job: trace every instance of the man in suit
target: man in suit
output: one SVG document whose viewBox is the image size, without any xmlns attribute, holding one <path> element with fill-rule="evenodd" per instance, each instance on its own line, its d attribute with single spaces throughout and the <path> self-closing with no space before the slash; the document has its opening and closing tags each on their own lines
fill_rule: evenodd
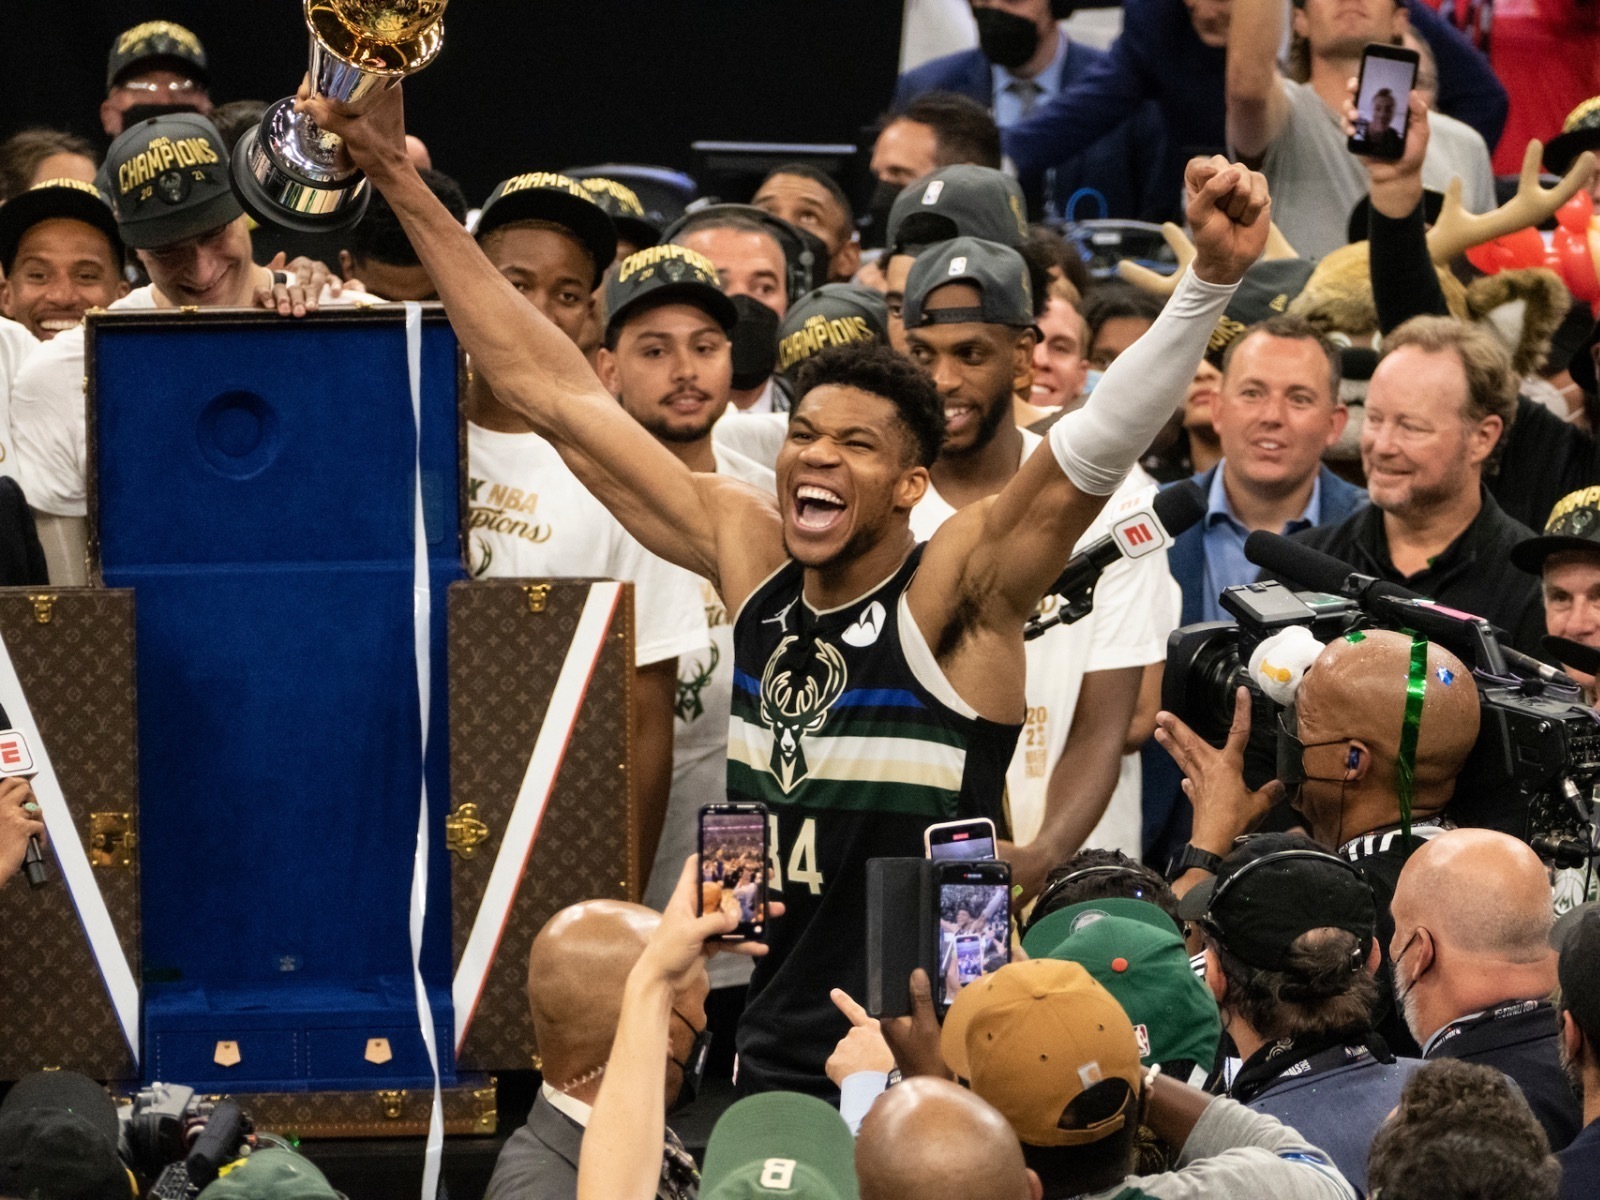
<svg viewBox="0 0 1600 1200">
<path fill-rule="evenodd" d="M 934 90 L 963 94 L 991 108 L 1001 130 L 1023 121 L 1052 97 L 1084 76 L 1106 57 L 1105 52 L 1070 41 L 1057 22 L 1072 6 L 1059 0 L 971 0 L 979 35 L 979 48 L 937 58 L 905 73 L 898 81 L 892 109 L 897 113 L 913 100 Z M 1032 206 L 1053 215 L 1079 218 L 1105 216 L 1162 220 L 1176 217 L 1180 191 L 1170 184 L 1164 128 L 1153 104 L 1131 105 L 1129 118 L 1104 126 L 1104 135 L 1044 172 L 1023 179 Z"/>
<path fill-rule="evenodd" d="M 1339 523 L 1366 501 L 1366 493 L 1336 477 L 1321 461 L 1321 455 L 1342 434 L 1348 414 L 1339 399 L 1340 361 L 1338 350 L 1304 319 L 1277 315 L 1255 325 L 1232 342 L 1223 358 L 1223 377 L 1211 416 L 1224 457 L 1216 466 L 1193 477 L 1207 496 L 1207 511 L 1199 523 L 1177 537 L 1168 552 L 1168 565 L 1182 592 L 1181 624 L 1234 619 L 1219 605 L 1218 596 L 1227 587 L 1254 582 L 1261 571 L 1244 557 L 1243 544 L 1256 528 L 1287 535 L 1313 526 Z M 1191 812 L 1180 791 L 1181 775 L 1166 752 L 1152 740 L 1143 748 L 1145 858 L 1162 866 L 1187 839 Z"/>
<path fill-rule="evenodd" d="M 575 1200 L 579 1159 L 584 1134 L 611 1052 L 627 978 L 661 919 L 659 914 L 640 905 L 597 899 L 569 907 L 553 916 L 534 939 L 529 958 L 528 994 L 543 1080 L 526 1125 L 513 1134 L 502 1150 L 484 1200 Z M 692 1096 L 704 1058 L 708 980 L 702 963 L 692 984 L 674 997 L 666 1078 L 668 1111 L 679 1096 Z M 670 1128 L 663 1131 L 662 1195 L 691 1198 L 694 1193 L 693 1163 Z"/>
</svg>

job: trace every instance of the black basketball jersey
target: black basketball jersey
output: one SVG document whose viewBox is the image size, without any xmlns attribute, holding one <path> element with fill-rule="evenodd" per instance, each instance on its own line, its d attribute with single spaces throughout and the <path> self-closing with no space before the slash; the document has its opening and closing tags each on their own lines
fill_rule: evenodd
<svg viewBox="0 0 1600 1200">
<path fill-rule="evenodd" d="M 1005 774 L 1021 727 L 983 720 L 953 692 L 902 601 L 924 550 L 919 544 L 892 578 L 847 605 L 818 613 L 802 597 L 803 568 L 790 561 L 747 600 L 734 626 L 735 673 L 728 753 L 729 799 L 761 801 L 772 810 L 771 887 L 787 912 L 769 925 L 770 952 L 758 960 L 738 1038 L 741 1090 L 790 1089 L 825 1094 L 831 1090 L 822 1066 L 848 1025 L 827 995 L 835 985 L 862 999 L 865 986 L 865 865 L 871 857 L 920 856 L 925 826 L 959 817 L 989 816 L 1002 832 Z"/>
</svg>

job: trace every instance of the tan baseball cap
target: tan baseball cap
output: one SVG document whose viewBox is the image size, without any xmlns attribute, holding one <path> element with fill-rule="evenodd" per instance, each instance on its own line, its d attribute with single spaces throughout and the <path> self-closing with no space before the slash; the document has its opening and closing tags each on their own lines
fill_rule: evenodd
<svg viewBox="0 0 1600 1200">
<path fill-rule="evenodd" d="M 950 1008 L 941 1035 L 941 1050 L 948 1066 L 1005 1116 L 1023 1144 L 1046 1147 L 1088 1145 L 1121 1130 L 1134 1114 L 1143 1075 L 1136 1036 L 1130 1020 L 1113 996 L 1078 963 L 1038 959 L 1010 964 L 964 987 Z M 1109 1080 L 1125 1081 L 1128 1091 L 1110 1114 L 1099 1108 L 1075 1121 L 1068 1106 L 1096 1085 Z"/>
</svg>

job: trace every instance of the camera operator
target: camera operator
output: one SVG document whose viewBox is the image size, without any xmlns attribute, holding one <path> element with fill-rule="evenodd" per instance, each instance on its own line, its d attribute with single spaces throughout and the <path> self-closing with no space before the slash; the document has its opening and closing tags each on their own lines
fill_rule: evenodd
<svg viewBox="0 0 1600 1200">
<path fill-rule="evenodd" d="M 1182 910 L 1199 923 L 1205 934 L 1205 978 L 1243 1063 L 1225 1093 L 1254 1110 L 1274 1116 L 1325 1150 L 1348 1180 L 1364 1191 L 1370 1143 L 1421 1060 L 1395 1058 L 1373 1033 L 1373 1015 L 1380 994 L 1374 973 L 1380 961 L 1374 897 L 1358 870 L 1300 835 L 1267 834 L 1249 839 L 1232 852 L 1213 881 L 1204 882 L 1186 895 Z"/>
<path fill-rule="evenodd" d="M 1511 550 L 1512 564 L 1541 578 L 1546 633 L 1600 649 L 1600 487 L 1589 487 L 1565 496 L 1552 509 L 1542 535 L 1524 540 Z M 1567 666 L 1567 673 L 1582 685 L 1588 704 L 1595 705 L 1600 698 L 1594 676 Z"/>
<path fill-rule="evenodd" d="M 1444 807 L 1453 794 L 1456 778 L 1479 733 L 1479 700 L 1471 675 L 1457 657 L 1429 643 L 1423 670 L 1412 670 L 1413 639 L 1391 631 L 1371 630 L 1341 638 L 1324 648 L 1307 671 L 1296 695 L 1297 730 L 1285 713 L 1279 731 L 1280 771 L 1290 776 L 1249 792 L 1241 768 L 1250 726 L 1247 690 L 1239 689 L 1233 725 L 1221 751 L 1208 745 L 1171 712 L 1158 715 L 1157 737 L 1186 774 L 1185 791 L 1195 807 L 1194 833 L 1177 861 L 1185 871 L 1173 884 L 1180 897 L 1215 873 L 1236 838 L 1252 829 L 1288 788 L 1298 785 L 1298 795 L 1289 797 L 1317 841 L 1362 867 L 1377 899 L 1379 947 L 1388 946 L 1394 927 L 1388 909 L 1400 871 L 1415 846 L 1445 830 Z M 1416 728 L 1409 803 L 1403 807 L 1397 778 L 1412 676 L 1424 695 Z M 1395 1053 L 1415 1055 L 1419 1048 L 1395 1013 L 1378 1024 L 1378 1031 Z M 1379 980 L 1388 980 L 1386 956 Z"/>
<path fill-rule="evenodd" d="M 46 833 L 39 806 L 27 780 L 13 777 L 0 781 L 0 886 L 4 886 L 20 869 L 30 838 L 38 838 L 42 847 L 46 841 Z"/>
<path fill-rule="evenodd" d="M 1485 829 L 1459 829 L 1444 833 L 1421 846 L 1403 868 L 1391 903 L 1395 929 L 1390 947 L 1394 968 L 1393 988 L 1411 1030 L 1429 1059 L 1458 1058 L 1503 1070 L 1520 1088 L 1557 1152 L 1566 1147 L 1582 1127 L 1581 1107 L 1562 1069 L 1560 1028 L 1549 999 L 1558 983 L 1557 956 L 1550 944 L 1553 922 L 1549 879 L 1545 866 L 1528 846 L 1509 835 Z"/>
</svg>

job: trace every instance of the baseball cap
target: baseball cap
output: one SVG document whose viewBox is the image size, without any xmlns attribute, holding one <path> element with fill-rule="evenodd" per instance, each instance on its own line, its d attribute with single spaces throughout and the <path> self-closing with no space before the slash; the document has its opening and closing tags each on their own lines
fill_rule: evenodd
<svg viewBox="0 0 1600 1200">
<path fill-rule="evenodd" d="M 122 240 L 109 197 L 96 186 L 76 179 L 60 178 L 42 181 L 0 206 L 0 270 L 10 274 L 22 238 L 31 227 L 42 221 L 54 218 L 69 218 L 87 223 L 103 232 L 110 240 L 114 255 L 120 264 L 123 256 Z"/>
<path fill-rule="evenodd" d="M 1550 940 L 1559 953 L 1558 974 L 1563 1006 L 1572 1013 L 1587 1038 L 1600 1038 L 1600 904 L 1592 902 L 1574 908 L 1561 916 L 1555 923 Z"/>
<path fill-rule="evenodd" d="M 594 260 L 594 278 L 591 286 L 597 286 L 616 255 L 617 229 L 594 195 L 570 177 L 552 172 L 536 172 L 513 176 L 497 185 L 483 205 L 474 233 L 480 241 L 496 228 L 515 221 L 531 219 L 545 220 L 569 230 Z"/>
<path fill-rule="evenodd" d="M 608 339 L 631 312 L 637 311 L 647 300 L 653 306 L 675 301 L 693 304 L 705 310 L 730 335 L 739 318 L 738 309 L 721 288 L 718 272 L 710 260 L 696 251 L 674 244 L 655 245 L 632 255 L 607 274 L 603 293 L 606 335 Z"/>
<path fill-rule="evenodd" d="M 138 24 L 122 32 L 114 42 L 108 58 L 106 85 L 108 91 L 135 68 L 157 60 L 209 87 L 210 77 L 206 53 L 198 37 L 184 26 L 169 21 L 155 20 Z"/>
<path fill-rule="evenodd" d="M 1510 551 L 1511 562 L 1526 573 L 1541 574 L 1546 557 L 1562 551 L 1585 551 L 1600 555 L 1600 487 L 1592 486 L 1567 494 L 1554 505 L 1541 534 L 1518 542 Z"/>
<path fill-rule="evenodd" d="M 118 1119 L 114 1102 L 98 1084 L 74 1072 L 40 1072 L 18 1081 L 0 1107 L 0 1195 L 37 1197 L 41 1200 L 130 1200 L 132 1179 L 118 1156 Z"/>
<path fill-rule="evenodd" d="M 836 1108 L 814 1097 L 788 1092 L 770 1092 L 742 1099 L 726 1110 L 716 1124 L 707 1143 L 699 1193 L 701 1200 L 748 1200 L 760 1197 L 782 1197 L 791 1200 L 857 1200 L 858 1191 L 854 1168 L 854 1138 Z"/>
<path fill-rule="evenodd" d="M 1149 910 L 1160 924 L 1143 916 L 1124 916 L 1103 911 L 1112 901 L 1089 902 L 1053 913 L 1031 931 L 1023 946 L 1032 957 L 1075 962 L 1083 966 L 1117 1001 L 1132 1022 L 1144 1065 L 1182 1060 L 1211 1066 L 1220 1040 L 1221 1024 L 1217 1006 L 1209 991 L 1193 971 L 1185 944 L 1163 912 L 1156 906 L 1136 900 L 1120 900 L 1117 907 Z"/>
<path fill-rule="evenodd" d="M 1283 970 L 1291 944 L 1306 932 L 1322 928 L 1339 928 L 1361 939 L 1364 957 L 1375 932 L 1377 909 L 1372 890 L 1358 868 L 1303 837 L 1286 834 L 1262 834 L 1236 847 L 1224 860 L 1216 875 L 1195 887 L 1179 901 L 1180 916 L 1205 923 L 1228 952 L 1250 966 L 1264 970 Z"/>
<path fill-rule="evenodd" d="M 1133 1116 L 1143 1076 L 1133 1024 L 1114 997 L 1077 962 L 1036 959 L 1009 964 L 967 985 L 952 1004 L 940 1035 L 945 1064 L 1005 1116 L 1024 1145 L 1071 1146 L 1093 1143 L 1120 1130 Z M 1069 1107 L 1097 1085 L 1111 1080 L 1123 1080 L 1128 1090 L 1106 1089 L 1108 1105 L 1092 1106 L 1089 1113 L 1069 1112 Z"/>
<path fill-rule="evenodd" d="M 186 111 L 148 118 L 121 133 L 111 144 L 97 181 L 110 198 L 123 242 L 132 248 L 151 249 L 171 245 L 229 223 L 244 213 L 229 182 L 229 153 L 214 125 L 207 118 Z"/>
<path fill-rule="evenodd" d="M 980 238 L 1014 248 L 1022 245 L 1027 238 L 1026 205 L 1020 185 L 1013 179 L 996 169 L 961 163 L 940 169 L 904 188 L 893 205 L 887 227 L 888 256 L 911 252 L 913 247 L 924 247 L 960 237 Z"/>
<path fill-rule="evenodd" d="M 1207 356 L 1219 367 L 1228 347 L 1256 324 L 1286 312 L 1290 304 L 1303 290 L 1316 265 L 1306 258 L 1259 260 L 1248 269 L 1213 330 L 1207 349 Z"/>
<path fill-rule="evenodd" d="M 623 183 L 604 177 L 594 176 L 579 180 L 580 184 L 612 220 L 620 241 L 626 241 L 641 249 L 657 244 L 661 235 L 661 228 L 651 220 L 637 194 Z"/>
<path fill-rule="evenodd" d="M 1543 162 L 1547 170 L 1557 174 L 1564 174 L 1574 160 L 1585 150 L 1600 150 L 1600 95 L 1583 101 L 1568 114 L 1563 123 L 1561 133 L 1550 139 L 1544 148 Z"/>
<path fill-rule="evenodd" d="M 791 379 L 805 361 L 823 349 L 842 345 L 888 341 L 887 306 L 882 294 L 864 286 L 846 283 L 831 283 L 818 288 L 793 304 L 778 329 L 778 372 Z"/>
<path fill-rule="evenodd" d="M 972 237 L 961 237 L 925 249 L 915 260 L 906 282 L 902 311 L 905 328 L 909 330 L 923 325 L 976 322 L 1022 328 L 1034 326 L 1032 289 L 1026 262 L 1014 248 Z M 937 287 L 959 282 L 972 284 L 980 291 L 981 301 L 979 308 L 948 309 L 930 313 L 923 310 L 927 298 Z"/>
<path fill-rule="evenodd" d="M 198 1194 L 208 1200 L 343 1200 L 342 1194 L 333 1188 L 316 1165 L 292 1150 L 276 1147 L 259 1149 L 242 1161 L 228 1167 Z"/>
</svg>

